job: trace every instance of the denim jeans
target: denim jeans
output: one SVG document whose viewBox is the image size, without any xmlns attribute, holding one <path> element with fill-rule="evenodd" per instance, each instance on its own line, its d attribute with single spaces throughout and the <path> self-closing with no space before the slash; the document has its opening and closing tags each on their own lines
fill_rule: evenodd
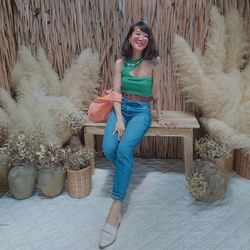
<svg viewBox="0 0 250 250">
<path fill-rule="evenodd" d="M 118 200 L 123 201 L 126 195 L 131 176 L 132 169 L 134 164 L 134 152 L 136 147 L 141 141 L 143 137 L 150 127 L 151 123 L 151 111 L 149 102 L 145 102 L 127 99 L 123 97 L 122 100 L 121 109 L 125 127 L 125 132 L 120 141 L 118 141 L 118 134 L 116 131 L 115 135 L 111 135 L 115 129 L 116 123 L 116 117 L 114 109 L 110 114 L 105 128 L 102 147 L 106 158 L 111 161 L 115 166 L 115 172 L 113 185 L 112 198 Z"/>
</svg>

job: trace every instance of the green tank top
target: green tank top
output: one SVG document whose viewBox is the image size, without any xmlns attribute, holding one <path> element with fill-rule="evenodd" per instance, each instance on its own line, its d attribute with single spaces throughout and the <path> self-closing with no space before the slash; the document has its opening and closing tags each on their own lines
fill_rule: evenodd
<svg viewBox="0 0 250 250">
<path fill-rule="evenodd" d="M 140 77 L 136 77 L 131 74 L 131 71 L 137 67 L 143 60 L 142 58 L 136 60 L 132 60 L 127 58 L 125 58 L 123 67 L 122 71 L 121 82 L 121 89 L 123 93 L 136 95 L 146 97 L 151 97 L 152 95 L 153 78 L 151 77 L 146 76 Z"/>
</svg>

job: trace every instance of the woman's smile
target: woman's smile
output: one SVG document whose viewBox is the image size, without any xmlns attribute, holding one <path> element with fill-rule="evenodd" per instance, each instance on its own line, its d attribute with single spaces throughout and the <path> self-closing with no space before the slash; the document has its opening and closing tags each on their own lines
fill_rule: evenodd
<svg viewBox="0 0 250 250">
<path fill-rule="evenodd" d="M 138 28 L 135 28 L 135 29 L 130 38 L 130 42 L 132 47 L 135 49 L 142 51 L 143 50 L 147 47 L 149 39 L 149 35 L 146 33 L 142 31 Z"/>
</svg>

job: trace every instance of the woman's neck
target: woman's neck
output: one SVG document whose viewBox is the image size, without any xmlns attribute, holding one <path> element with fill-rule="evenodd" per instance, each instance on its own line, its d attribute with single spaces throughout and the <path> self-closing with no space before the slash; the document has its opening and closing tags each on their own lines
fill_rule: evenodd
<svg viewBox="0 0 250 250">
<path fill-rule="evenodd" d="M 140 59 L 142 56 L 142 52 L 141 51 L 133 50 L 131 59 L 136 60 L 136 59 Z"/>
</svg>

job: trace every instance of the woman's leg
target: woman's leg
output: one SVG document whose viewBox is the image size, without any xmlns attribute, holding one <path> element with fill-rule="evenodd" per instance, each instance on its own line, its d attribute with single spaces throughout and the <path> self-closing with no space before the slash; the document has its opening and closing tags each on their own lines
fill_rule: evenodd
<svg viewBox="0 0 250 250">
<path fill-rule="evenodd" d="M 109 160 L 115 165 L 117 151 L 118 145 L 118 137 L 117 132 L 114 136 L 113 134 L 116 124 L 116 116 L 114 111 L 111 111 L 106 125 L 104 134 L 103 139 L 102 147 L 105 157 Z"/>
<path fill-rule="evenodd" d="M 141 141 L 143 137 L 148 130 L 151 124 L 151 115 L 147 113 L 145 114 L 141 114 L 133 117 L 127 124 L 125 132 L 118 146 L 115 165 L 116 166 L 114 179 L 112 196 L 114 200 L 110 209 L 107 217 L 106 222 L 116 227 L 117 229 L 119 222 L 119 217 L 121 212 L 121 208 L 122 202 L 125 197 L 130 180 L 132 168 L 134 164 L 134 152 L 135 148 Z"/>
<path fill-rule="evenodd" d="M 112 196 L 113 198 L 118 200 L 123 201 L 126 195 L 126 194 L 130 180 L 132 170 L 134 163 L 134 152 L 137 145 L 139 144 L 150 127 L 151 123 L 151 114 L 147 112 L 145 113 L 141 113 L 135 116 L 128 121 L 125 132 L 118 146 L 115 165 L 116 166 L 114 180 Z"/>
</svg>

